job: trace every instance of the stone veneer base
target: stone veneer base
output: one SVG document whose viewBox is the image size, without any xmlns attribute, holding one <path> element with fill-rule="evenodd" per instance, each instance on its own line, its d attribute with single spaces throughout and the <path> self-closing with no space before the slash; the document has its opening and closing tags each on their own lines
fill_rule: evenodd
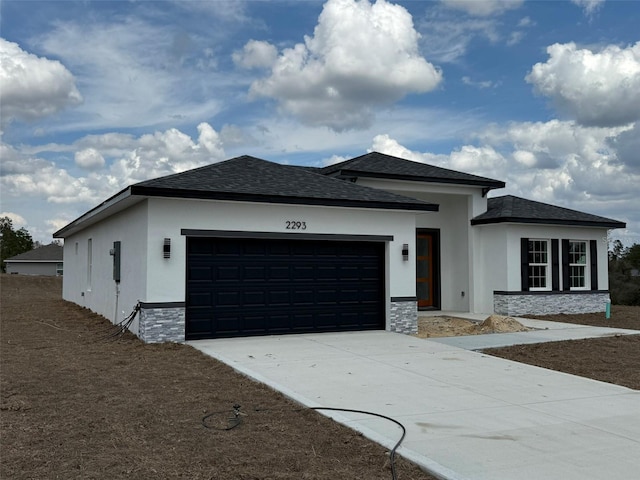
<svg viewBox="0 0 640 480">
<path fill-rule="evenodd" d="M 535 292 L 507 293 L 503 294 L 498 292 L 494 292 L 494 310 L 496 314 L 515 316 L 565 314 L 571 314 L 604 312 L 610 297 L 608 292 L 597 291 L 599 292 L 570 292 L 562 293 L 558 292 L 548 293 Z"/>
<path fill-rule="evenodd" d="M 159 343 L 168 342 L 183 343 L 185 340 L 185 308 L 182 306 L 164 306 L 161 304 L 141 304 L 138 334 L 139 338 L 146 343 Z"/>
<path fill-rule="evenodd" d="M 417 302 L 415 299 L 405 300 L 397 300 L 391 299 L 390 306 L 390 316 L 389 331 L 406 334 L 416 334 L 418 331 L 418 315 Z"/>
</svg>

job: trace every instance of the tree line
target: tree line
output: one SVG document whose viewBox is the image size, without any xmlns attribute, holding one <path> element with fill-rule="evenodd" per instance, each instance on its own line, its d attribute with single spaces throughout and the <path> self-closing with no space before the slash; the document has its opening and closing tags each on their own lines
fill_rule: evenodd
<svg viewBox="0 0 640 480">
<path fill-rule="evenodd" d="M 609 252 L 609 287 L 612 303 L 622 305 L 640 305 L 640 244 L 635 243 L 630 247 L 625 247 L 620 240 L 615 240 Z"/>
<path fill-rule="evenodd" d="M 34 242 L 30 233 L 24 227 L 15 231 L 12 220 L 6 216 L 0 218 L 0 253 L 1 269 L 2 273 L 6 273 L 5 259 L 10 258 L 16 255 L 32 250 L 34 247 Z"/>
</svg>

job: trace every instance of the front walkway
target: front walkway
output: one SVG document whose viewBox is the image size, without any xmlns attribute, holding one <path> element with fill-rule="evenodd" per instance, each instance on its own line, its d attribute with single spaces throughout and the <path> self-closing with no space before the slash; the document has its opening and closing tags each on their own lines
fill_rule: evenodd
<svg viewBox="0 0 640 480">
<path fill-rule="evenodd" d="M 415 462 L 439 478 L 461 480 L 525 480 L 556 479 L 570 480 L 635 479 L 640 469 L 640 391 L 539 368 L 489 356 L 433 341 L 381 331 L 276 336 L 193 341 L 189 344 L 259 381 L 269 385 L 304 405 L 359 409 L 389 416 L 401 422 L 407 428 L 407 435 L 398 453 Z M 325 413 L 391 449 L 401 435 L 398 427 L 389 421 L 361 414 Z"/>
</svg>

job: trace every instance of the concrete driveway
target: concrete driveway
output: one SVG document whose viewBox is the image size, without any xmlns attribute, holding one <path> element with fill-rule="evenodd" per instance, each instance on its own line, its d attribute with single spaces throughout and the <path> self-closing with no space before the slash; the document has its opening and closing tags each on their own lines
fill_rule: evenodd
<svg viewBox="0 0 640 480">
<path fill-rule="evenodd" d="M 408 434 L 397 453 L 415 462 L 439 478 L 476 480 L 603 479 L 614 480 L 637 479 L 640 471 L 640 391 L 504 360 L 445 344 L 382 331 L 295 335 L 192 341 L 188 344 L 257 380 L 271 386 L 304 405 L 345 408 L 369 411 L 395 418 L 405 426 Z M 387 420 L 360 414 L 323 412 L 389 448 L 393 447 L 401 435 L 400 428 Z"/>
</svg>

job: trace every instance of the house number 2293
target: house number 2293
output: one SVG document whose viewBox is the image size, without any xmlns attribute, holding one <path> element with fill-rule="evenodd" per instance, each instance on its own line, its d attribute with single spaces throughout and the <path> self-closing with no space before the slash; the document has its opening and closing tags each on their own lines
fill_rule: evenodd
<svg viewBox="0 0 640 480">
<path fill-rule="evenodd" d="M 285 223 L 287 231 L 288 230 L 306 230 L 307 226 L 306 227 L 306 222 L 302 221 L 298 221 L 292 220 L 290 221 L 286 221 Z"/>
</svg>

